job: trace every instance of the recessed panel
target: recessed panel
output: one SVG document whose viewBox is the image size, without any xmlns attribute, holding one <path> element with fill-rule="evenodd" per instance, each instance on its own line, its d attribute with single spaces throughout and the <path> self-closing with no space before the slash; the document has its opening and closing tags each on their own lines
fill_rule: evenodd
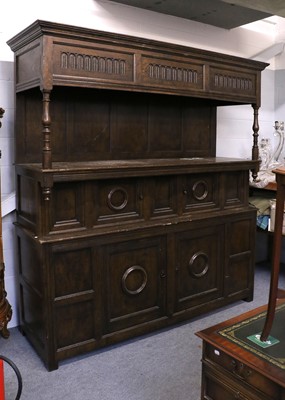
<svg viewBox="0 0 285 400">
<path fill-rule="evenodd" d="M 164 241 L 160 238 L 153 238 L 149 239 L 140 239 L 110 246 L 105 247 L 104 252 L 104 282 L 105 314 L 107 331 L 119 330 L 127 327 L 132 326 L 158 318 L 164 314 L 165 302 L 166 266 L 164 260 Z"/>
<path fill-rule="evenodd" d="M 93 279 L 92 260 L 91 251 L 88 247 L 83 249 L 69 250 L 53 253 L 52 260 L 52 267 L 54 283 L 54 298 L 66 296 L 72 294 L 79 294 L 93 289 Z"/>
<path fill-rule="evenodd" d="M 182 189 L 184 200 L 184 212 L 191 212 L 206 211 L 220 208 L 219 174 L 211 173 L 213 174 L 206 174 L 202 173 L 200 174 L 189 174 L 182 178 Z"/>
<path fill-rule="evenodd" d="M 188 231 L 177 236 L 176 249 L 177 253 L 176 298 L 176 311 L 193 307 L 215 298 L 219 297 L 222 293 L 223 271 L 223 263 L 221 257 L 221 249 L 223 234 L 223 230 L 222 226 L 207 228 L 201 228 L 194 230 Z"/>
<path fill-rule="evenodd" d="M 91 187 L 92 196 L 92 202 L 96 207 L 95 212 L 96 212 L 94 224 L 119 223 L 136 219 L 141 218 L 142 214 L 142 207 L 143 195 L 141 183 L 139 179 L 120 179 L 116 180 L 107 180 L 99 181 Z"/>
<path fill-rule="evenodd" d="M 54 231 L 58 231 L 74 229 L 84 229 L 84 192 L 82 183 L 72 182 L 68 182 L 66 183 L 61 183 L 55 184 L 52 191 L 51 210 L 52 227 L 51 230 Z"/>
<path fill-rule="evenodd" d="M 173 215 L 177 214 L 177 178 L 170 176 L 162 176 L 158 177 L 153 177 L 148 183 L 148 189 L 151 196 L 151 217 L 154 218 L 159 217 L 163 217 L 169 215 Z"/>
<path fill-rule="evenodd" d="M 56 308 L 54 322 L 55 320 L 55 330 L 56 348 L 60 349 L 64 347 L 79 345 L 86 341 L 94 339 L 95 335 L 94 310 L 95 305 L 93 301 L 88 301 L 84 302 L 81 302 L 77 304 L 67 304 Z"/>
<path fill-rule="evenodd" d="M 182 138 L 181 134 L 182 130 L 181 107 L 181 100 L 178 98 L 170 98 L 160 97 L 156 102 L 150 101 L 148 122 L 149 136 L 149 144 L 151 152 L 164 152 L 178 154 L 182 149 Z"/>
<path fill-rule="evenodd" d="M 235 207 L 235 206 L 248 203 L 248 192 L 247 188 L 248 176 L 248 171 L 234 171 L 232 172 L 227 172 L 224 177 L 225 181 L 224 187 L 225 187 L 224 191 L 225 199 L 225 207 Z"/>
</svg>

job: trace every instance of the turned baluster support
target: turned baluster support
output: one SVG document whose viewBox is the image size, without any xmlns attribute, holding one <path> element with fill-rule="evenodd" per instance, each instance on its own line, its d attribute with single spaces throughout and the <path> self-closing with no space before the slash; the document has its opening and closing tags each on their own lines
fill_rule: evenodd
<svg viewBox="0 0 285 400">
<path fill-rule="evenodd" d="M 253 131 L 253 137 L 252 156 L 252 160 L 258 161 L 259 159 L 259 152 L 258 141 L 259 133 L 258 135 L 259 130 L 258 113 L 259 108 L 260 107 L 255 104 L 252 105 L 253 109 L 253 116 L 254 116 L 252 129 Z M 254 181 L 256 181 L 259 169 L 259 164 L 258 167 L 254 168 L 252 171 L 252 176 Z"/>
<path fill-rule="evenodd" d="M 42 164 L 42 169 L 52 169 L 51 146 L 51 131 L 50 127 L 51 123 L 50 112 L 50 90 L 43 90 L 43 103 L 42 122 L 43 128 L 42 132 L 43 136 Z M 50 200 L 51 191 L 51 187 L 44 186 L 42 189 L 44 200 Z"/>
</svg>

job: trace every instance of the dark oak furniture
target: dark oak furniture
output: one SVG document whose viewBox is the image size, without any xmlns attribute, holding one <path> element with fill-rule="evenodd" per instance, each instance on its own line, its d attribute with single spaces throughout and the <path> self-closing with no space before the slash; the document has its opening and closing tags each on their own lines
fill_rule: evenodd
<svg viewBox="0 0 285 400">
<path fill-rule="evenodd" d="M 248 204 L 248 176 L 250 169 L 255 177 L 258 169 L 258 116 L 261 72 L 267 64 L 192 48 L 43 21 L 37 21 L 7 42 L 15 53 L 17 118 L 16 124 L 17 230 L 19 257 L 21 309 L 21 328 L 50 370 L 57 368 L 60 360 L 188 319 L 194 316 L 240 299 L 251 300 L 253 292 L 253 273 L 256 211 Z M 216 110 L 219 105 L 253 104 L 253 160 L 216 158 Z"/>
<path fill-rule="evenodd" d="M 3 338 L 8 338 L 10 334 L 7 326 L 12 317 L 12 309 L 7 299 L 7 294 L 5 290 L 5 284 L 4 279 L 5 271 L 4 256 L 3 252 L 2 229 L 2 219 L 1 204 L 0 200 L 0 333 Z M 3 118 L 5 111 L 1 106 L 0 109 L 0 118 Z M 0 119 L 0 127 L 1 129 L 2 123 Z M 1 150 L 0 152 L 0 159 L 1 157 Z M 1 187 L 1 180 L 0 185 Z"/>
<path fill-rule="evenodd" d="M 196 333 L 203 341 L 202 374 L 202 381 L 201 400 L 216 400 L 283 400 L 285 396 L 285 333 L 284 329 L 285 311 L 285 300 L 279 300 L 276 310 L 276 315 L 272 329 L 272 334 L 278 341 L 271 346 L 263 347 L 250 339 L 253 335 L 261 333 L 265 320 L 267 307 L 266 305 Z"/>
<path fill-rule="evenodd" d="M 267 314 L 264 326 L 262 331 L 261 338 L 262 341 L 266 341 L 271 331 L 275 315 L 275 311 L 277 298 L 285 298 L 285 291 L 278 288 L 280 265 L 281 260 L 282 238 L 283 222 L 284 212 L 285 190 L 285 168 L 278 168 L 273 171 L 276 175 L 277 191 L 276 200 L 276 204 L 275 223 L 273 239 L 273 249 L 272 262 L 271 277 L 269 297 L 268 305 Z"/>
</svg>

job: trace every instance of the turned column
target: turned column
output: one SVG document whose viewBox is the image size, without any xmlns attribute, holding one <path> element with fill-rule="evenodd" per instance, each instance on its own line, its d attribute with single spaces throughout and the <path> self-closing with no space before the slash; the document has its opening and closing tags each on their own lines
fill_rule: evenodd
<svg viewBox="0 0 285 400">
<path fill-rule="evenodd" d="M 259 106 L 255 104 L 252 105 L 253 109 L 253 116 L 254 116 L 252 129 L 253 131 L 253 137 L 252 156 L 252 160 L 258 161 L 259 157 L 259 149 L 258 145 L 259 129 L 258 114 Z M 258 167 L 252 170 L 252 176 L 254 181 L 255 181 L 258 175 L 259 168 L 259 164 Z"/>
</svg>

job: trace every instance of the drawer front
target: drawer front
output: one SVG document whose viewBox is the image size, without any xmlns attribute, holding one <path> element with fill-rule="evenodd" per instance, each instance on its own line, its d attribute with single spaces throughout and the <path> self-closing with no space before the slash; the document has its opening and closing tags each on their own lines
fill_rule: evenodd
<svg viewBox="0 0 285 400">
<path fill-rule="evenodd" d="M 219 174 L 212 174 L 190 174 L 185 177 L 182 182 L 182 192 L 184 196 L 184 202 L 183 213 L 192 212 L 190 213 L 212 210 L 221 208 L 220 202 L 219 189 Z"/>
<path fill-rule="evenodd" d="M 268 396 L 268 399 L 272 400 L 280 398 L 280 387 L 276 384 L 243 363 L 228 355 L 220 350 L 209 344 L 205 344 L 205 360 L 209 361 L 213 365 L 218 365 L 223 369 L 229 372 L 231 379 L 237 382 L 244 382 Z"/>
<path fill-rule="evenodd" d="M 121 223 L 125 221 L 137 220 L 142 218 L 143 194 L 141 180 L 137 179 L 122 179 L 114 180 L 110 179 L 110 180 L 97 181 L 93 186 L 92 182 L 90 188 L 90 202 L 89 204 L 90 210 L 87 210 L 87 215 L 93 215 L 93 222 L 94 226 L 100 224 L 110 224 Z"/>
<path fill-rule="evenodd" d="M 234 377 L 233 379 L 229 378 L 221 372 L 217 371 L 215 367 L 210 367 L 204 364 L 202 374 L 202 399 L 207 400 L 274 400 L 275 398 L 270 397 L 266 395 L 263 395 L 261 391 L 257 391 L 250 387 L 245 384 Z"/>
<path fill-rule="evenodd" d="M 42 200 L 40 184 L 34 179 L 18 175 L 19 200 L 18 207 L 18 219 L 21 224 L 34 232 L 38 236 L 50 234 L 61 234 L 69 231 L 86 233 L 84 231 L 100 228 L 116 231 L 118 226 L 125 225 L 137 227 L 139 223 L 150 224 L 157 224 L 158 219 L 168 224 L 176 223 L 179 217 L 179 222 L 191 219 L 196 220 L 205 217 L 205 213 L 212 214 L 219 212 L 228 213 L 227 208 L 231 207 L 235 208 L 247 206 L 247 199 L 244 188 L 243 170 L 233 172 L 191 173 L 166 175 L 130 177 L 121 177 L 123 171 L 118 178 L 98 179 L 80 177 L 80 179 L 73 180 L 68 177 L 57 181 L 55 175 L 49 202 Z M 242 228 L 246 231 L 247 227 Z"/>
</svg>

